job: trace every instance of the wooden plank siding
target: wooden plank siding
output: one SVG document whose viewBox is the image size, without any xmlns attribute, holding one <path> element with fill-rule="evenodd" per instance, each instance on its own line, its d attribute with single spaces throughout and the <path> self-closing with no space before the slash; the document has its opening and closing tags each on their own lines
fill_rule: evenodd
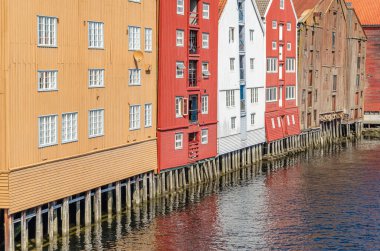
<svg viewBox="0 0 380 251">
<path fill-rule="evenodd" d="M 157 153 L 156 140 L 148 141 L 131 145 L 74 158 L 71 158 L 12 171 L 9 175 L 10 213 L 18 212 L 33 207 L 85 191 L 136 175 L 156 169 L 157 165 Z"/>
<path fill-rule="evenodd" d="M 8 208 L 9 206 L 9 187 L 8 183 L 9 179 L 9 174 L 7 173 L 0 173 L 0 208 Z"/>
</svg>

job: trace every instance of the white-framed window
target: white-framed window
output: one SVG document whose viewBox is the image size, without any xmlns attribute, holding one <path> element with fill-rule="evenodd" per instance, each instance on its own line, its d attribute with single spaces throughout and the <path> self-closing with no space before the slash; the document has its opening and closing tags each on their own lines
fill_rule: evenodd
<svg viewBox="0 0 380 251">
<path fill-rule="evenodd" d="M 129 43 L 129 50 L 140 50 L 141 46 L 140 48 L 141 32 L 141 28 L 139 27 L 134 26 L 130 26 L 128 27 Z"/>
<path fill-rule="evenodd" d="M 77 133 L 78 129 L 78 113 L 64 113 L 66 114 L 62 114 L 62 143 L 65 143 L 77 141 L 78 139 Z"/>
<path fill-rule="evenodd" d="M 272 127 L 274 130 L 275 126 L 275 123 L 274 118 L 271 118 Z"/>
<path fill-rule="evenodd" d="M 296 61 L 295 58 L 286 58 L 286 72 L 295 72 L 296 63 L 294 62 Z"/>
<path fill-rule="evenodd" d="M 254 125 L 255 123 L 255 118 L 256 114 L 255 113 L 251 113 L 250 118 L 251 125 Z"/>
<path fill-rule="evenodd" d="M 254 58 L 250 58 L 250 69 L 253 70 L 254 70 L 254 65 L 255 59 Z"/>
<path fill-rule="evenodd" d="M 286 100 L 291 100 L 295 99 L 295 86 L 287 86 L 286 89 Z"/>
<path fill-rule="evenodd" d="M 208 129 L 202 129 L 201 132 L 201 144 L 208 144 Z"/>
<path fill-rule="evenodd" d="M 285 116 L 287 117 L 287 123 L 289 127 L 290 125 L 290 119 L 289 115 Z"/>
<path fill-rule="evenodd" d="M 259 88 L 252 88 L 251 91 L 251 103 L 258 103 L 258 94 Z"/>
<path fill-rule="evenodd" d="M 209 34 L 207 33 L 202 33 L 202 48 L 204 49 L 208 49 L 209 47 Z"/>
<path fill-rule="evenodd" d="M 89 48 L 101 49 L 104 48 L 104 24 L 101 22 L 95 22 L 89 21 L 88 24 L 88 44 Z"/>
<path fill-rule="evenodd" d="M 153 43 L 153 32 L 151 28 L 145 28 L 145 51 L 150 52 L 152 51 Z"/>
<path fill-rule="evenodd" d="M 278 117 L 277 118 L 278 127 L 281 128 L 281 119 L 282 118 Z"/>
<path fill-rule="evenodd" d="M 234 68 L 235 64 L 235 58 L 230 58 L 230 70 L 233 71 L 234 71 L 235 67 Z"/>
<path fill-rule="evenodd" d="M 277 48 L 277 42 L 276 41 L 272 41 L 272 50 L 276 50 Z"/>
<path fill-rule="evenodd" d="M 176 78 L 184 78 L 184 71 L 185 67 L 184 62 L 180 61 L 176 62 Z"/>
<path fill-rule="evenodd" d="M 145 127 L 151 127 L 152 125 L 152 104 L 145 104 Z"/>
<path fill-rule="evenodd" d="M 88 86 L 91 88 L 100 87 L 104 87 L 104 69 L 89 69 L 88 72 Z"/>
<path fill-rule="evenodd" d="M 131 130 L 135 130 L 140 129 L 140 116 L 141 106 L 139 105 L 130 105 L 129 116 L 129 129 Z"/>
<path fill-rule="evenodd" d="M 89 125 L 89 137 L 91 138 L 100 136 L 104 135 L 104 110 L 102 109 L 98 109 L 94 110 L 90 110 L 89 113 L 89 121 L 88 119 Z"/>
<path fill-rule="evenodd" d="M 37 17 L 38 21 L 38 28 L 37 26 L 38 33 L 38 46 L 45 47 L 56 47 L 57 45 L 57 18 L 55 17 L 39 16 Z"/>
<path fill-rule="evenodd" d="M 291 51 L 291 43 L 289 41 L 287 44 L 287 50 L 290 51 Z"/>
<path fill-rule="evenodd" d="M 234 27 L 230 27 L 229 30 L 229 43 L 233 43 L 234 41 L 234 29 L 235 31 Z"/>
<path fill-rule="evenodd" d="M 254 30 L 252 29 L 250 29 L 249 32 L 250 41 L 253 42 L 254 40 Z"/>
<path fill-rule="evenodd" d="M 176 133 L 175 136 L 175 150 L 183 149 L 183 133 Z"/>
<path fill-rule="evenodd" d="M 203 3 L 203 7 L 202 12 L 203 19 L 209 19 L 210 15 L 210 5 L 207 3 Z"/>
<path fill-rule="evenodd" d="M 184 15 L 184 0 L 177 0 L 177 14 Z"/>
<path fill-rule="evenodd" d="M 291 31 L 291 22 L 287 22 L 287 31 Z"/>
<path fill-rule="evenodd" d="M 203 114 L 208 114 L 208 106 L 209 104 L 208 99 L 208 95 L 202 95 L 201 100 L 201 109 L 202 107 L 201 112 Z"/>
<path fill-rule="evenodd" d="M 181 47 L 185 46 L 184 45 L 184 39 L 185 33 L 184 35 L 184 30 L 176 30 L 176 46 Z"/>
<path fill-rule="evenodd" d="M 202 74 L 204 78 L 207 78 L 211 75 L 209 71 L 209 63 L 207 62 L 202 62 Z"/>
<path fill-rule="evenodd" d="M 183 97 L 176 97 L 175 100 L 175 108 L 176 118 L 180 118 L 183 117 Z"/>
<path fill-rule="evenodd" d="M 272 102 L 277 101 L 277 87 L 271 87 L 266 89 L 266 102 Z"/>
<path fill-rule="evenodd" d="M 236 117 L 231 117 L 231 129 L 235 129 L 236 127 Z"/>
<path fill-rule="evenodd" d="M 276 58 L 267 58 L 267 72 L 270 73 L 275 73 L 277 72 L 278 64 L 278 59 Z"/>
<path fill-rule="evenodd" d="M 294 115 L 292 115 L 292 120 L 294 126 L 295 124 L 295 119 Z"/>
<path fill-rule="evenodd" d="M 272 21 L 272 29 L 277 29 L 277 21 Z"/>
<path fill-rule="evenodd" d="M 58 71 L 54 70 L 52 71 L 38 71 L 38 91 L 50 91 L 57 90 L 57 77 Z"/>
<path fill-rule="evenodd" d="M 231 107 L 235 106 L 235 91 L 233 90 L 227 90 L 226 93 L 226 105 L 227 107 Z"/>
<path fill-rule="evenodd" d="M 129 69 L 129 85 L 141 85 L 141 69 Z"/>
<path fill-rule="evenodd" d="M 57 143 L 57 115 L 49 115 L 45 116 L 41 116 L 38 118 L 39 134 L 39 147 L 44 147 L 54 145 L 58 144 Z"/>
<path fill-rule="evenodd" d="M 284 0 L 280 0 L 280 9 L 284 9 Z"/>
</svg>

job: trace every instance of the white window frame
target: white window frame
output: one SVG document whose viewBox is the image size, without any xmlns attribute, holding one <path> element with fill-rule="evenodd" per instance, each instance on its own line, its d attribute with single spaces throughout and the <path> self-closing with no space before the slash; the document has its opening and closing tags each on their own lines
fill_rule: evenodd
<svg viewBox="0 0 380 251">
<path fill-rule="evenodd" d="M 283 10 L 285 6 L 285 4 L 284 0 L 280 0 L 280 9 L 282 9 Z"/>
<path fill-rule="evenodd" d="M 202 48 L 205 49 L 209 49 L 209 33 L 202 33 Z"/>
<path fill-rule="evenodd" d="M 235 105 L 235 90 L 227 90 L 226 93 L 226 107 L 234 107 Z"/>
<path fill-rule="evenodd" d="M 296 99 L 295 95 L 296 87 L 294 86 L 286 86 L 286 100 L 292 100 Z"/>
<path fill-rule="evenodd" d="M 272 41 L 272 50 L 277 50 L 277 42 L 276 41 Z"/>
<path fill-rule="evenodd" d="M 258 91 L 259 93 L 259 88 L 252 88 L 251 91 L 251 103 L 257 103 L 259 102 L 259 98 Z"/>
<path fill-rule="evenodd" d="M 104 87 L 104 73 L 105 73 L 104 69 L 89 69 L 88 72 L 88 87 L 91 88 L 99 88 Z"/>
<path fill-rule="evenodd" d="M 275 128 L 275 123 L 274 118 L 271 118 L 272 128 L 275 129 L 276 127 Z"/>
<path fill-rule="evenodd" d="M 201 98 L 201 114 L 208 114 L 209 100 L 209 96 L 207 95 L 202 95 Z"/>
<path fill-rule="evenodd" d="M 182 15 L 184 15 L 184 11 L 185 7 L 184 6 L 184 0 L 177 0 L 177 14 Z"/>
<path fill-rule="evenodd" d="M 293 125 L 295 125 L 295 117 L 293 113 L 292 118 Z"/>
<path fill-rule="evenodd" d="M 201 144 L 208 144 L 208 129 L 202 129 L 201 132 Z"/>
<path fill-rule="evenodd" d="M 291 31 L 291 25 L 292 27 L 291 23 L 292 22 L 287 22 L 287 31 Z"/>
<path fill-rule="evenodd" d="M 129 86 L 141 86 L 141 69 L 129 69 Z"/>
<path fill-rule="evenodd" d="M 232 117 L 231 116 L 230 122 L 231 120 L 231 129 L 236 129 L 236 116 Z"/>
<path fill-rule="evenodd" d="M 185 34 L 184 30 L 178 29 L 176 31 L 176 46 L 179 47 L 184 47 L 185 35 Z"/>
<path fill-rule="evenodd" d="M 235 33 L 234 35 L 235 29 L 235 27 L 229 27 L 229 43 L 234 43 Z"/>
<path fill-rule="evenodd" d="M 176 78 L 184 78 L 184 74 L 185 66 L 183 61 L 177 61 L 176 64 Z"/>
<path fill-rule="evenodd" d="M 210 4 L 206 3 L 203 3 L 202 8 L 202 15 L 203 19 L 208 19 L 206 20 L 210 19 Z M 207 8 L 204 7 L 208 6 L 207 7 Z"/>
<path fill-rule="evenodd" d="M 255 119 L 256 113 L 251 113 L 250 117 L 250 121 L 251 125 L 255 125 Z"/>
<path fill-rule="evenodd" d="M 63 113 L 62 116 L 62 121 L 61 126 L 62 124 L 61 132 L 62 144 L 67 143 L 74 142 L 78 141 L 78 114 L 77 112 L 73 112 L 71 113 Z"/>
<path fill-rule="evenodd" d="M 141 27 L 135 26 L 128 26 L 128 36 L 129 50 L 131 51 L 140 50 L 141 48 Z"/>
<path fill-rule="evenodd" d="M 88 134 L 89 138 L 93 138 L 103 136 L 104 134 L 104 109 L 93 109 L 88 111 Z"/>
<path fill-rule="evenodd" d="M 183 110 L 184 98 L 179 96 L 178 95 L 175 99 L 175 108 L 176 118 L 182 118 L 183 116 Z"/>
<path fill-rule="evenodd" d="M 104 49 L 104 22 L 88 21 L 88 48 L 93 49 Z"/>
<path fill-rule="evenodd" d="M 207 78 L 211 75 L 209 71 L 209 63 L 207 62 L 202 62 L 202 74 L 204 78 Z"/>
<path fill-rule="evenodd" d="M 272 21 L 272 29 L 277 29 L 277 21 L 273 20 L 275 21 Z"/>
<path fill-rule="evenodd" d="M 277 87 L 270 87 L 266 88 L 266 102 L 276 102 L 277 100 Z"/>
<path fill-rule="evenodd" d="M 152 110 L 153 112 L 152 107 L 153 107 L 151 103 L 147 104 L 145 104 L 144 107 L 144 111 L 145 111 L 144 115 L 145 121 L 144 119 L 145 124 L 145 128 L 152 127 Z"/>
<path fill-rule="evenodd" d="M 130 105 L 129 108 L 129 130 L 131 131 L 140 129 L 141 123 L 141 105 Z"/>
<path fill-rule="evenodd" d="M 278 71 L 278 59 L 276 58 L 267 58 L 267 73 L 277 73 Z"/>
<path fill-rule="evenodd" d="M 56 70 L 39 70 L 37 74 L 38 76 L 38 91 L 41 92 L 55 91 L 58 90 L 58 71 Z"/>
<path fill-rule="evenodd" d="M 296 59 L 294 58 L 286 58 L 286 72 L 295 72 L 296 70 Z"/>
<path fill-rule="evenodd" d="M 230 71 L 234 71 L 235 69 L 235 58 L 230 58 Z"/>
<path fill-rule="evenodd" d="M 254 68 L 255 58 L 250 58 L 250 70 L 254 70 L 255 66 Z"/>
<path fill-rule="evenodd" d="M 287 44 L 287 51 L 291 51 L 291 43 L 289 41 Z"/>
<path fill-rule="evenodd" d="M 57 17 L 43 16 L 37 16 L 37 42 L 39 47 L 57 47 Z"/>
<path fill-rule="evenodd" d="M 249 30 L 250 34 L 250 41 L 253 42 L 254 40 L 254 30 L 252 29 Z"/>
<path fill-rule="evenodd" d="M 281 124 L 281 119 L 282 118 L 278 117 L 277 118 L 278 127 L 281 128 L 282 127 Z"/>
<path fill-rule="evenodd" d="M 151 28 L 145 28 L 145 51 L 148 52 L 152 52 L 153 46 L 153 29 Z"/>
<path fill-rule="evenodd" d="M 54 114 L 50 115 L 38 116 L 38 133 L 39 147 L 41 148 L 56 145 L 58 144 L 58 115 Z"/>
<path fill-rule="evenodd" d="M 185 134 L 181 133 L 175 133 L 175 150 L 179 150 L 183 149 L 183 135 Z"/>
</svg>

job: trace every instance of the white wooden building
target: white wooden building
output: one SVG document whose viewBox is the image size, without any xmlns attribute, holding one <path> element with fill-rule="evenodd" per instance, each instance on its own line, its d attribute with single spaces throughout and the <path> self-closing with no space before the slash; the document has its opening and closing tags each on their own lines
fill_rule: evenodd
<svg viewBox="0 0 380 251">
<path fill-rule="evenodd" d="M 218 153 L 223 154 L 265 142 L 264 114 L 265 110 L 266 57 L 265 34 L 265 29 L 263 24 L 255 1 L 249 0 L 226 0 L 220 2 L 219 11 L 218 66 Z"/>
</svg>

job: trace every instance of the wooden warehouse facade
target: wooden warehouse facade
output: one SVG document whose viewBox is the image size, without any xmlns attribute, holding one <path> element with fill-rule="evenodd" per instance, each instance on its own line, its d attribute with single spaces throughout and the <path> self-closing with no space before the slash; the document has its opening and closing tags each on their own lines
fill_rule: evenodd
<svg viewBox="0 0 380 251">
<path fill-rule="evenodd" d="M 324 130 L 331 130 L 331 128 L 337 128 L 342 124 L 349 126 L 353 124 L 356 128 L 361 125 L 363 117 L 363 93 L 366 82 L 365 66 L 366 56 L 366 37 L 359 21 L 353 9 L 347 7 L 344 0 L 294 0 L 295 5 L 299 18 L 298 38 L 299 42 L 298 53 L 299 63 L 298 74 L 301 130 L 307 130 L 320 127 Z"/>
<path fill-rule="evenodd" d="M 367 42 L 366 65 L 366 72 L 368 79 L 368 84 L 365 89 L 364 95 L 365 99 L 364 104 L 364 123 L 370 125 L 380 125 L 380 74 L 379 70 L 380 62 L 380 1 L 352 0 L 346 1 L 351 4 L 359 18 L 368 40 Z"/>
<path fill-rule="evenodd" d="M 101 0 L 83 1 L 77 0 L 57 1 L 38 0 L 26 2 L 22 0 L 0 0 L 0 27 L 2 36 L 0 43 L 0 208 L 4 209 L 6 218 L 18 212 L 115 182 L 135 175 L 154 171 L 157 167 L 156 124 L 157 91 L 156 0 L 134 1 L 115 0 L 111 3 Z"/>
</svg>

